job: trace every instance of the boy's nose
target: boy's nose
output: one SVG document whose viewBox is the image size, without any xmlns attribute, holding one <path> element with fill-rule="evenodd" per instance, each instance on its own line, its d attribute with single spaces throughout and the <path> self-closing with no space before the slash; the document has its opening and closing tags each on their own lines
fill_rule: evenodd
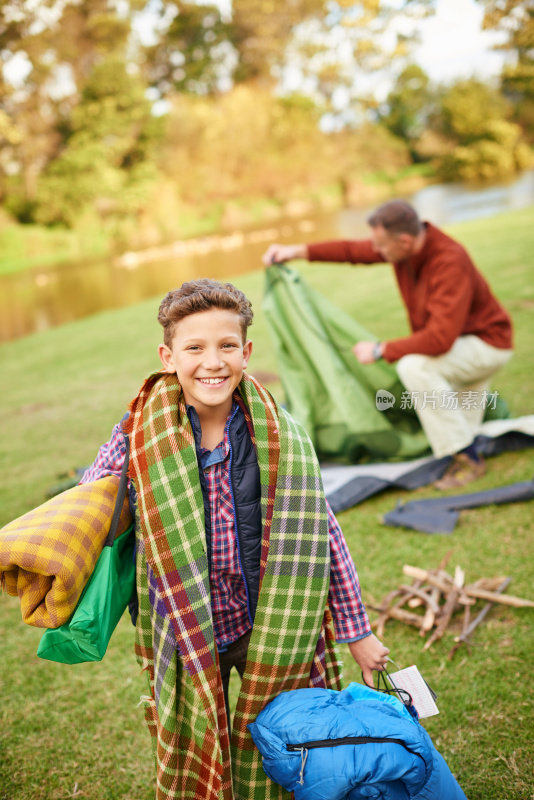
<svg viewBox="0 0 534 800">
<path fill-rule="evenodd" d="M 221 354 L 216 350 L 206 350 L 204 358 L 204 367 L 211 369 L 217 369 L 224 364 Z"/>
</svg>

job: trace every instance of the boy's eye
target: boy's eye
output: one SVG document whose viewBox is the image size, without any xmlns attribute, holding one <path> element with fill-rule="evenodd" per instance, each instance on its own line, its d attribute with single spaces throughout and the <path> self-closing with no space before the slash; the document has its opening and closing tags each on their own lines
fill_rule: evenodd
<svg viewBox="0 0 534 800">
<path fill-rule="evenodd" d="M 234 343 L 226 343 L 222 345 L 223 349 L 233 349 L 237 347 L 238 346 Z"/>
</svg>

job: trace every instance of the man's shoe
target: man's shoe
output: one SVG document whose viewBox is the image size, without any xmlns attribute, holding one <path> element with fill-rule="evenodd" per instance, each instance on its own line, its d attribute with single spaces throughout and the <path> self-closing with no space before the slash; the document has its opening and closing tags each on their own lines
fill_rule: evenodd
<svg viewBox="0 0 534 800">
<path fill-rule="evenodd" d="M 485 475 L 486 467 L 483 460 L 476 461 L 464 453 L 458 453 L 453 456 L 452 461 L 447 470 L 442 477 L 434 483 L 435 488 L 445 490 L 462 487 L 471 482 Z"/>
</svg>

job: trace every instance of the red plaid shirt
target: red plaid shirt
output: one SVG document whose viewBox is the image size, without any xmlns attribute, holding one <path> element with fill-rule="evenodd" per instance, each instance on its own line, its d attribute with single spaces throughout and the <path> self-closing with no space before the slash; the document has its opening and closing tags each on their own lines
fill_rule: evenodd
<svg viewBox="0 0 534 800">
<path fill-rule="evenodd" d="M 208 490 L 211 521 L 211 569 L 210 573 L 211 597 L 215 638 L 219 650 L 222 651 L 251 628 L 248 609 L 245 581 L 240 567 L 229 473 L 229 433 L 226 425 L 224 440 L 212 451 L 202 449 L 200 458 Z M 355 566 L 336 518 L 327 502 L 331 564 L 329 598 L 337 642 L 355 641 L 371 634 L 371 628 L 361 597 L 361 591 Z M 94 464 L 84 473 L 81 483 L 93 481 L 111 474 L 120 475 L 125 453 L 125 444 L 120 425 L 116 425 L 109 441 L 100 448 Z"/>
</svg>

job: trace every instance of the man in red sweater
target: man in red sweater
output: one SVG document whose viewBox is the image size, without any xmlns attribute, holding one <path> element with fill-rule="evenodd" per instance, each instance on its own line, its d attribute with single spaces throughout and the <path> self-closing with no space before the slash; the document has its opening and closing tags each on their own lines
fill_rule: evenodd
<svg viewBox="0 0 534 800">
<path fill-rule="evenodd" d="M 315 244 L 271 245 L 263 257 L 266 266 L 299 258 L 314 261 L 365 264 L 391 262 L 409 318 L 412 333 L 408 336 L 383 342 L 363 341 L 354 345 L 354 354 L 361 364 L 369 364 L 381 358 L 396 363 L 399 376 L 410 396 L 410 403 L 417 413 L 436 457 L 453 456 L 446 474 L 435 484 L 440 489 L 459 488 L 484 474 L 485 466 L 473 443 L 483 416 L 491 376 L 507 362 L 512 352 L 512 326 L 510 317 L 492 293 L 486 281 L 462 246 L 430 223 L 421 221 L 413 208 L 403 201 L 393 200 L 379 207 L 368 219 L 371 231 L 369 240 L 335 241 Z"/>
</svg>

